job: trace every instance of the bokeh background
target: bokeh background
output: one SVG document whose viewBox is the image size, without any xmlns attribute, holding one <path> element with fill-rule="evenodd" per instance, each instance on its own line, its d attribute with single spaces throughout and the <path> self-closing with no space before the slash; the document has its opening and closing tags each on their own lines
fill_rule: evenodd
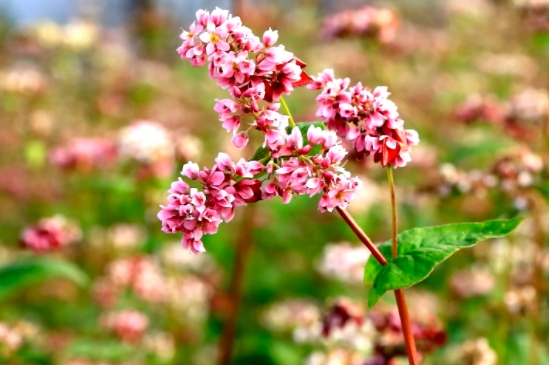
<svg viewBox="0 0 550 365">
<path fill-rule="evenodd" d="M 251 158 L 252 151 L 234 149 L 213 110 L 214 100 L 227 95 L 209 79 L 206 68 L 193 68 L 176 53 L 180 28 L 187 28 L 197 9 L 230 8 L 259 36 L 268 28 L 279 29 L 279 42 L 308 64 L 306 71 L 313 75 L 330 66 L 338 77 L 349 77 L 371 87 L 387 85 L 407 126 L 420 132 L 421 143 L 412 151 L 413 163 L 395 171 L 401 230 L 419 226 L 521 216 L 526 218 L 518 230 L 505 239 L 487 241 L 444 262 L 427 280 L 406 292 L 423 364 L 491 365 L 548 364 L 548 2 L 544 0 L 354 1 L 303 0 L 270 1 L 68 0 L 2 0 L 0 8 L 0 364 L 178 364 L 193 365 L 228 364 L 227 349 L 232 348 L 232 364 L 384 365 L 407 363 L 392 295 L 388 295 L 372 310 L 366 310 L 362 272 L 368 254 L 337 214 L 316 212 L 317 198 L 299 197 L 286 206 L 276 199 L 239 209 L 234 222 L 222 225 L 218 234 L 205 237 L 206 254 L 195 256 L 181 248 L 178 237 L 162 233 L 156 214 L 170 184 L 187 160 L 209 167 L 220 150 L 236 158 Z M 391 232 L 389 198 L 384 172 L 369 161 L 350 159 L 347 166 L 366 186 L 348 209 L 375 242 L 387 241 Z M 301 88 L 286 98 L 296 120 L 315 121 L 315 92 Z"/>
</svg>

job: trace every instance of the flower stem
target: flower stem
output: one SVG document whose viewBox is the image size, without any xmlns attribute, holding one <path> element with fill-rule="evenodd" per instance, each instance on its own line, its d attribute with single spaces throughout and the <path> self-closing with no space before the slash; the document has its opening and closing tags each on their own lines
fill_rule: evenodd
<svg viewBox="0 0 550 365">
<path fill-rule="evenodd" d="M 280 101 L 282 106 L 289 118 L 289 123 L 292 128 L 293 128 L 296 126 L 294 120 L 290 111 L 286 103 L 283 98 L 282 96 L 280 99 Z"/>
<path fill-rule="evenodd" d="M 408 310 L 404 294 L 402 289 L 398 289 L 394 291 L 403 333 L 408 359 L 410 365 L 418 365 L 418 357 L 414 338 L 412 331 Z M 391 166 L 387 168 L 387 175 L 390 188 L 392 212 L 392 257 L 395 259 L 398 253 L 397 242 L 397 235 L 398 227 L 397 212 L 395 194 L 395 189 L 392 172 L 392 168 Z"/>
<path fill-rule="evenodd" d="M 413 334 L 405 298 L 402 290 L 399 289 L 394 291 L 402 327 L 408 357 L 410 365 L 418 365 L 418 358 Z M 348 225 L 354 232 L 361 241 L 369 250 L 378 262 L 383 266 L 388 263 L 385 258 L 354 220 L 346 211 L 338 207 L 337 206 L 337 211 Z"/>
<path fill-rule="evenodd" d="M 237 239 L 236 245 L 235 256 L 230 293 L 230 301 L 229 310 L 224 324 L 221 338 L 219 344 L 219 352 L 218 365 L 230 365 L 234 346 L 237 323 L 244 282 L 246 265 L 253 241 L 253 229 L 252 222 L 256 213 L 254 204 L 251 204 L 244 207 L 243 217 Z"/>
<path fill-rule="evenodd" d="M 361 241 L 369 250 L 378 262 L 382 265 L 386 265 L 387 261 L 385 258 L 372 242 L 369 238 L 354 220 L 349 214 L 349 213 L 339 207 L 336 207 L 338 212 Z"/>
</svg>

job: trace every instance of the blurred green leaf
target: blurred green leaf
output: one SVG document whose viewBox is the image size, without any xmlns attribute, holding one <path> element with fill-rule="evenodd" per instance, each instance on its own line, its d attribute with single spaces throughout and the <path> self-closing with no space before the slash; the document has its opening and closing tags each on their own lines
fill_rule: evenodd
<svg viewBox="0 0 550 365">
<path fill-rule="evenodd" d="M 412 229 L 398 234 L 398 258 L 389 260 L 388 264 L 382 267 L 374 258 L 370 257 L 365 268 L 365 284 L 373 283 L 368 295 L 368 306 L 372 308 L 386 291 L 409 287 L 425 279 L 433 271 L 435 267 L 461 248 L 465 248 L 487 239 L 500 237 L 508 234 L 514 230 L 522 220 L 522 218 L 507 220 L 494 220 L 482 222 L 450 224 L 439 226 Z M 391 257 L 391 240 L 379 245 L 379 249 L 385 257 Z"/>
<path fill-rule="evenodd" d="M 116 341 L 99 341 L 87 339 L 80 339 L 72 342 L 68 347 L 66 351 L 68 356 L 79 357 L 95 360 L 112 361 L 121 361 L 123 360 L 128 361 L 136 351 L 135 347 Z"/>
<path fill-rule="evenodd" d="M 34 140 L 28 142 L 25 147 L 25 157 L 28 165 L 35 167 L 41 167 L 44 163 L 46 159 L 46 147 L 42 141 L 38 140 Z"/>
<path fill-rule="evenodd" d="M 543 196 L 546 201 L 550 200 L 549 199 L 549 188 L 548 184 L 542 184 L 537 186 L 536 185 L 536 190 Z"/>
<path fill-rule="evenodd" d="M 81 286 L 87 285 L 88 279 L 87 275 L 78 267 L 72 263 L 55 259 L 43 257 L 34 257 L 10 263 L 0 268 L 0 300 L 15 292 L 29 286 L 37 284 L 49 279 L 59 277 L 70 280 Z"/>
</svg>

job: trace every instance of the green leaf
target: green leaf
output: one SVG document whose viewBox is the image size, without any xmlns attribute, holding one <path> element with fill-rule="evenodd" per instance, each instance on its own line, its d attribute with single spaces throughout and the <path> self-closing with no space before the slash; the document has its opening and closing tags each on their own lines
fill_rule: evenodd
<svg viewBox="0 0 550 365">
<path fill-rule="evenodd" d="M 269 157 L 270 156 L 269 149 L 268 151 L 267 147 L 262 147 L 260 146 L 255 152 L 253 156 L 250 160 L 251 161 L 259 161 Z"/>
<path fill-rule="evenodd" d="M 29 141 L 25 147 L 25 154 L 26 160 L 29 165 L 33 167 L 40 167 L 44 165 L 46 158 L 47 154 L 47 150 L 45 145 L 42 141 L 38 140 L 32 140 L 34 141 Z"/>
<path fill-rule="evenodd" d="M 77 339 L 68 346 L 65 351 L 68 357 L 79 357 L 88 359 L 115 362 L 131 359 L 136 352 L 135 348 L 127 344 L 112 340 Z"/>
<path fill-rule="evenodd" d="M 409 287 L 425 279 L 433 271 L 435 267 L 460 249 L 472 246 L 481 241 L 506 235 L 513 231 L 521 223 L 522 218 L 507 220 L 494 220 L 476 223 L 462 223 L 412 229 L 398 234 L 398 257 L 394 259 L 388 259 L 388 265 L 382 266 L 371 256 L 365 267 L 365 283 L 373 285 L 368 294 L 368 306 L 372 308 L 386 291 Z M 387 241 L 378 247 L 382 254 L 387 258 L 391 257 L 391 241 Z"/>
<path fill-rule="evenodd" d="M 37 284 L 54 277 L 60 277 L 68 279 L 83 287 L 88 281 L 87 275 L 78 267 L 72 263 L 65 261 L 43 257 L 34 257 L 10 263 L 0 268 L 0 300 L 17 291 L 29 286 Z"/>
</svg>

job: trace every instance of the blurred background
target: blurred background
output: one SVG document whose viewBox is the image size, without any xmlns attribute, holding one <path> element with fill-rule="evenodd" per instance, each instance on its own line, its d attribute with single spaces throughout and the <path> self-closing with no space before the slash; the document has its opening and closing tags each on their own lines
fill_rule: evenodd
<svg viewBox="0 0 550 365">
<path fill-rule="evenodd" d="M 279 30 L 279 42 L 308 64 L 306 71 L 312 75 L 332 67 L 337 75 L 373 87 L 387 85 L 407 127 L 419 131 L 421 142 L 412 152 L 413 162 L 395 172 L 401 230 L 427 225 L 526 216 L 518 230 L 507 238 L 489 241 L 460 252 L 437 268 L 430 278 L 406 292 L 417 341 L 424 364 L 486 365 L 503 364 L 548 364 L 548 1 L 540 0 L 359 1 L 297 0 L 274 1 L 78 0 L 2 0 L 0 12 L 0 364 L 106 365 L 111 364 L 231 364 L 386 365 L 407 364 L 393 297 L 387 294 L 373 310 L 366 310 L 362 272 L 369 254 L 337 215 L 317 212 L 317 198 L 299 197 L 286 206 L 277 199 L 241 208 L 232 222 L 221 226 L 218 234 L 204 237 L 207 253 L 195 257 L 180 247 L 179 236 L 163 234 L 156 216 L 171 181 L 176 180 L 182 164 L 190 160 L 209 167 L 220 150 L 235 158 L 251 158 L 249 151 L 235 149 L 213 110 L 214 100 L 228 95 L 210 79 L 206 68 L 193 68 L 176 54 L 181 28 L 187 29 L 197 9 L 226 8 L 239 15 L 258 36 L 269 27 Z M 385 242 L 391 235 L 389 195 L 384 172 L 370 162 L 351 159 L 346 166 L 364 181 L 365 187 L 348 209 L 375 242 Z M 316 93 L 302 88 L 286 98 L 296 120 L 315 121 Z"/>
</svg>

